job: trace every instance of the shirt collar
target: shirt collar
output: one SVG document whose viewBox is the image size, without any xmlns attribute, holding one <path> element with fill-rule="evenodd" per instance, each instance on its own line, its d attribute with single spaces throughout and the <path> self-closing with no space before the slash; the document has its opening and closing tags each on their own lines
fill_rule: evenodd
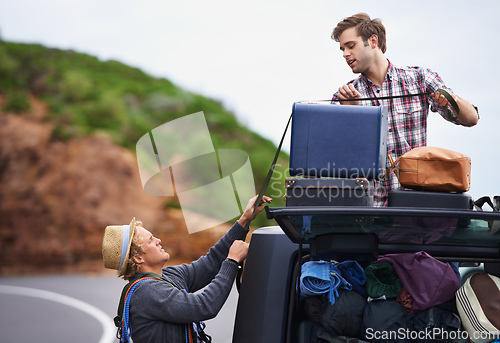
<svg viewBox="0 0 500 343">
<path fill-rule="evenodd" d="M 392 81 L 394 77 L 395 71 L 395 69 L 393 65 L 390 61 L 391 60 L 387 60 L 388 62 L 388 68 L 386 76 L 386 78 L 388 81 Z"/>
</svg>

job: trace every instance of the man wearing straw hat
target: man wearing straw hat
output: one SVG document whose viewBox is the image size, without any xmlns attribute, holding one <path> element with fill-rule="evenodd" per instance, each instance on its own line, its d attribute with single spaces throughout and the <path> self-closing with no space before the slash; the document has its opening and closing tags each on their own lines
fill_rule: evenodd
<svg viewBox="0 0 500 343">
<path fill-rule="evenodd" d="M 254 215 L 254 205 L 257 197 L 253 197 L 249 202 L 241 217 L 223 237 L 212 247 L 206 255 L 191 263 L 162 268 L 171 256 L 162 247 L 160 239 L 156 238 L 141 223 L 133 218 L 129 225 L 109 226 L 105 229 L 102 249 L 105 268 L 118 270 L 118 275 L 131 282 L 125 286 L 120 302 L 119 314 L 115 319 L 122 342 L 128 342 L 131 335 L 135 343 L 146 342 L 211 342 L 211 338 L 204 333 L 201 321 L 215 317 L 225 302 L 231 290 L 239 265 L 246 257 L 249 245 L 242 240 Z M 265 203 L 269 203 L 273 200 L 265 195 L 256 210 L 255 215 L 262 211 Z"/>
</svg>

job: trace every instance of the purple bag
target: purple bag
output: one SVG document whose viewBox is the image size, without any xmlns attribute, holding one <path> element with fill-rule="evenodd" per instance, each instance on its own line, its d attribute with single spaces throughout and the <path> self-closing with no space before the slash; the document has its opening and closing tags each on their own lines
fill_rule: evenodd
<svg viewBox="0 0 500 343">
<path fill-rule="evenodd" d="M 374 263 L 391 262 L 403 285 L 414 299 L 413 308 L 414 311 L 422 311 L 428 308 L 451 300 L 460 286 L 458 278 L 450 265 L 437 260 L 425 252 L 421 251 L 416 253 L 388 254 L 378 260 Z"/>
</svg>

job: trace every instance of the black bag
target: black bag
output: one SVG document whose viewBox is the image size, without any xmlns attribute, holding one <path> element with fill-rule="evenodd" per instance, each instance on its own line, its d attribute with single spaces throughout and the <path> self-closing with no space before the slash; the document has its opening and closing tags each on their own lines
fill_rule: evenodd
<svg viewBox="0 0 500 343">
<path fill-rule="evenodd" d="M 396 300 L 379 300 L 372 301 L 366 306 L 363 321 L 361 337 L 371 342 L 383 343 L 412 342 L 424 343 L 445 342 L 458 342 L 463 336 L 460 332 L 461 325 L 459 317 L 454 313 L 436 306 L 431 307 L 424 311 L 414 314 L 406 310 Z"/>
<path fill-rule="evenodd" d="M 390 190 L 388 198 L 388 206 L 393 207 L 407 207 L 453 209 L 472 209 L 473 204 L 472 199 L 467 193 L 457 193 L 435 192 L 423 191 L 401 190 Z"/>
<path fill-rule="evenodd" d="M 318 324 L 331 336 L 342 336 L 359 337 L 366 301 L 364 297 L 357 292 L 343 289 L 339 289 L 339 295 L 334 304 L 331 304 L 327 296 L 315 296 L 306 298 L 304 302 L 304 310 L 307 316 L 313 321 Z"/>
<path fill-rule="evenodd" d="M 434 306 L 424 311 L 415 314 L 413 326 L 415 331 L 420 333 L 420 337 L 415 341 L 424 343 L 452 342 L 461 337 L 460 331 L 461 327 L 461 322 L 459 316 L 449 311 L 440 308 L 436 306 Z"/>
<path fill-rule="evenodd" d="M 365 309 L 361 333 L 361 338 L 371 342 L 398 343 L 410 343 L 409 337 L 405 337 L 404 333 L 412 329 L 412 323 L 414 315 L 410 312 L 406 310 L 395 300 L 375 300 L 368 303 Z"/>
</svg>

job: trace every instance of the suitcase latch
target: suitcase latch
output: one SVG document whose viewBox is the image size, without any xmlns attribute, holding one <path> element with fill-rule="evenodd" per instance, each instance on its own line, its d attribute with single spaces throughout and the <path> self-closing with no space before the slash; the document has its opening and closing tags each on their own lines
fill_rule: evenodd
<svg viewBox="0 0 500 343">
<path fill-rule="evenodd" d="M 289 188 L 293 186 L 295 184 L 296 180 L 295 178 L 289 178 L 285 180 L 285 188 Z"/>
<path fill-rule="evenodd" d="M 368 180 L 364 178 L 357 178 L 355 182 L 356 182 L 357 185 L 361 188 L 367 188 L 369 183 L 368 184 Z"/>
</svg>

